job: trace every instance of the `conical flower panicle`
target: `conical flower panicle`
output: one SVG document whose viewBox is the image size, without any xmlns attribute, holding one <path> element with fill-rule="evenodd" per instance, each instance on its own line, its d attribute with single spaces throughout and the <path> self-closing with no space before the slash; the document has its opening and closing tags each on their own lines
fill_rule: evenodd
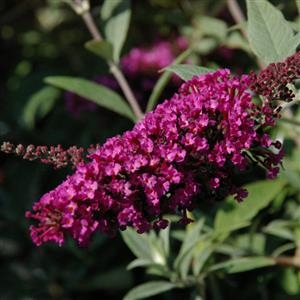
<svg viewBox="0 0 300 300">
<path fill-rule="evenodd" d="M 283 152 L 275 153 L 269 148 L 280 148 L 280 143 L 272 141 L 270 137 L 263 129 L 264 122 L 273 116 L 273 111 L 262 112 L 260 107 L 253 103 L 248 89 L 250 84 L 249 76 L 232 77 L 229 70 L 225 69 L 197 76 L 182 85 L 178 93 L 149 113 L 130 131 L 107 140 L 105 144 L 97 148 L 89 157 L 89 163 L 79 163 L 74 174 L 70 176 L 59 186 L 42 197 L 33 207 L 33 212 L 28 212 L 27 217 L 37 220 L 37 224 L 31 226 L 31 237 L 37 245 L 50 241 L 62 244 L 67 233 L 81 244 L 85 244 L 89 241 L 91 234 L 97 230 L 113 235 L 119 229 L 123 230 L 130 226 L 142 233 L 152 228 L 165 228 L 169 222 L 163 218 L 166 213 L 181 213 L 183 223 L 189 223 L 185 212 L 191 210 L 204 200 L 220 200 L 231 194 L 239 201 L 247 196 L 247 192 L 234 184 L 232 180 L 234 173 L 245 170 L 253 162 L 259 163 L 268 170 L 270 177 L 276 176 Z"/>
</svg>

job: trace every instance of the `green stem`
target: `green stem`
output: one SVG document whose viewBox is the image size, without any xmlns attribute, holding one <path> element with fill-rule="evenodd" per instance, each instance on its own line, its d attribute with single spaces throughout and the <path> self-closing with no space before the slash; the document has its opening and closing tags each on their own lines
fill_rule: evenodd
<svg viewBox="0 0 300 300">
<path fill-rule="evenodd" d="M 144 114 L 143 113 L 125 77 L 119 67 L 114 61 L 108 60 L 107 62 L 109 66 L 112 73 L 120 86 L 126 98 L 134 113 L 138 120 L 142 118 Z M 89 9 L 86 9 L 80 14 L 85 24 L 94 40 L 99 41 L 103 40 L 103 39 L 99 31 L 91 14 Z M 80 5 L 82 0 L 75 0 L 75 5 Z"/>
</svg>

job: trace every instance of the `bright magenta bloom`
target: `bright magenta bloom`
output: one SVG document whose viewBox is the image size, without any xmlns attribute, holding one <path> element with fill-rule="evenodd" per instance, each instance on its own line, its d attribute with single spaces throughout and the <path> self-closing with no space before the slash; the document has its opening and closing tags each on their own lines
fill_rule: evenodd
<svg viewBox="0 0 300 300">
<path fill-rule="evenodd" d="M 247 192 L 233 184 L 233 174 L 244 170 L 255 161 L 267 169 L 270 177 L 276 176 L 282 156 L 281 152 L 273 153 L 269 147 L 279 148 L 280 144 L 273 142 L 263 128 L 272 123 L 273 112 L 266 109 L 262 112 L 260 107 L 251 102 L 248 76 L 232 77 L 227 69 L 195 77 L 182 85 L 178 93 L 149 113 L 130 131 L 110 139 L 92 154 L 88 163 L 78 165 L 76 172 L 55 189 L 42 197 L 33 207 L 33 212 L 28 212 L 27 217 L 38 220 L 37 224 L 31 226 L 31 238 L 38 245 L 50 240 L 62 245 L 66 234 L 70 235 L 81 244 L 87 243 L 92 233 L 97 230 L 113 235 L 118 229 L 124 230 L 128 226 L 134 227 L 140 234 L 152 228 L 165 228 L 169 223 L 163 218 L 166 213 L 181 214 L 183 223 L 188 222 L 186 211 L 191 210 L 201 201 L 222 199 L 231 193 L 239 201 L 247 196 Z"/>
</svg>

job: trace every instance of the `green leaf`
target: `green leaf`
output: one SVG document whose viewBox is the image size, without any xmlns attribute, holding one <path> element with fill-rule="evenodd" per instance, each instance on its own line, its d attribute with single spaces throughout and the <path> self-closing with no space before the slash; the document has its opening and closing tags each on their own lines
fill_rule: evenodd
<svg viewBox="0 0 300 300">
<path fill-rule="evenodd" d="M 141 235 L 131 228 L 127 228 L 125 231 L 121 231 L 121 235 L 124 241 L 131 251 L 135 254 L 137 258 L 139 258 L 152 261 L 153 263 L 153 258 L 151 252 L 151 246 L 146 234 Z"/>
<path fill-rule="evenodd" d="M 92 40 L 85 43 L 85 48 L 90 51 L 106 60 L 112 60 L 113 58 L 113 47 L 111 43 L 107 41 L 103 40 L 100 41 L 96 40 Z"/>
<path fill-rule="evenodd" d="M 284 202 L 289 192 L 289 187 L 288 185 L 282 189 L 276 196 L 272 202 L 272 205 L 270 209 L 270 213 L 273 214 L 273 213 L 281 211 Z"/>
<path fill-rule="evenodd" d="M 30 129 L 34 127 L 36 119 L 39 118 L 43 118 L 46 114 L 50 112 L 59 96 L 60 96 L 60 92 L 58 89 L 51 87 L 45 87 L 40 90 L 32 95 L 29 99 L 24 109 L 23 114 L 23 119 L 26 127 Z"/>
<path fill-rule="evenodd" d="M 167 257 L 165 253 L 164 246 L 161 239 L 159 237 L 154 230 L 152 230 L 145 234 L 145 235 L 147 238 L 151 252 L 151 257 L 152 255 L 153 261 L 157 264 L 162 265 L 166 265 L 166 263 Z"/>
<path fill-rule="evenodd" d="M 185 231 L 183 230 L 179 230 L 173 229 L 175 230 L 172 230 L 170 234 L 172 238 L 173 238 L 180 242 L 184 242 L 183 241 L 185 237 Z"/>
<path fill-rule="evenodd" d="M 186 254 L 188 252 L 198 243 L 200 234 L 202 229 L 203 228 L 205 219 L 203 218 L 198 221 L 199 222 L 193 223 L 192 223 L 186 226 L 186 231 L 184 240 L 182 244 L 178 255 L 175 260 L 174 265 L 175 268 L 178 268 L 181 261 Z"/>
<path fill-rule="evenodd" d="M 300 45 L 300 32 L 296 32 L 298 33 L 294 36 L 294 40 L 296 45 L 295 49 L 296 48 Z M 300 30 L 300 21 L 298 24 L 298 30 Z M 297 98 L 297 94 L 295 98 L 298 99 L 300 98 Z"/>
<path fill-rule="evenodd" d="M 289 183 L 292 187 L 299 191 L 300 191 L 300 186 L 299 184 L 300 180 L 300 176 L 299 172 L 292 169 L 293 168 L 289 168 L 284 171 L 281 176 L 285 178 Z M 295 164 L 295 162 L 293 161 L 291 161 L 291 164 Z"/>
<path fill-rule="evenodd" d="M 234 246 L 235 244 L 239 249 L 244 250 L 247 254 L 251 253 L 255 255 L 265 255 L 266 237 L 264 234 L 256 233 L 247 233 L 245 234 L 238 235 L 234 242 Z"/>
<path fill-rule="evenodd" d="M 153 260 L 145 259 L 141 259 L 139 258 L 134 260 L 127 266 L 127 270 L 129 270 L 139 267 L 146 267 L 150 266 L 154 264 Z"/>
<path fill-rule="evenodd" d="M 180 260 L 178 267 L 178 271 L 182 280 L 186 280 L 193 263 L 192 262 L 194 257 L 193 256 L 195 247 L 193 247 L 183 255 Z"/>
<path fill-rule="evenodd" d="M 174 64 L 176 65 L 171 65 L 163 69 L 166 71 L 169 71 L 174 73 L 179 76 L 179 77 L 185 81 L 187 81 L 191 79 L 194 76 L 207 73 L 209 72 L 213 72 L 214 70 L 209 68 L 201 67 L 193 65 L 185 64 Z"/>
<path fill-rule="evenodd" d="M 210 241 L 200 241 L 194 251 L 193 256 L 193 262 L 192 267 L 194 276 L 198 276 L 203 268 L 204 265 L 211 255 L 215 249 L 217 247 L 214 245 L 212 245 Z"/>
<path fill-rule="evenodd" d="M 266 257 L 261 257 L 257 256 L 259 257 L 248 257 L 233 259 L 227 261 L 219 264 L 217 264 L 209 268 L 208 271 L 211 272 L 216 271 L 221 269 L 230 274 L 243 272 L 268 266 L 276 265 L 274 259 Z"/>
<path fill-rule="evenodd" d="M 161 243 L 163 252 L 164 252 L 164 256 L 167 258 L 169 256 L 170 252 L 170 224 L 168 227 L 164 229 L 159 231 L 159 239 Z"/>
<path fill-rule="evenodd" d="M 289 24 L 293 30 L 297 32 L 300 31 L 300 17 L 297 18 L 293 21 L 289 21 Z"/>
<path fill-rule="evenodd" d="M 297 270 L 293 268 L 283 268 L 282 272 L 283 272 L 281 280 L 279 281 L 281 286 L 288 295 L 292 295 L 296 296 L 299 295 L 300 291 L 300 279 L 298 275 L 297 277 Z"/>
<path fill-rule="evenodd" d="M 174 268 L 179 271 L 181 278 L 185 279 L 187 276 L 188 272 L 190 268 L 194 253 L 194 251 L 199 242 L 206 238 L 208 234 L 201 234 L 204 224 L 204 218 L 203 218 L 198 221 L 199 222 L 189 224 L 187 227 L 185 236 L 181 247 L 179 253 L 174 262 Z"/>
<path fill-rule="evenodd" d="M 246 20 L 244 21 L 233 25 L 228 28 L 228 32 L 231 32 L 237 30 L 242 31 L 247 29 L 247 22 Z"/>
<path fill-rule="evenodd" d="M 230 244 L 222 243 L 218 245 L 215 250 L 216 253 L 220 253 L 220 254 L 232 257 L 239 257 L 243 256 L 247 254 L 245 250 L 239 248 Z"/>
<path fill-rule="evenodd" d="M 45 82 L 56 87 L 75 93 L 105 108 L 115 112 L 123 116 L 128 118 L 134 122 L 136 119 L 130 108 L 122 97 L 118 94 L 110 89 L 102 85 L 80 78 L 71 77 L 65 76 L 53 76 L 45 78 Z"/>
<path fill-rule="evenodd" d="M 284 244 L 280 246 L 273 251 L 271 255 L 273 257 L 277 257 L 284 253 L 284 252 L 292 250 L 296 248 L 295 242 L 294 244 L 293 242 L 291 243 Z"/>
<path fill-rule="evenodd" d="M 169 278 L 170 276 L 170 270 L 167 269 L 169 268 L 165 268 L 167 267 L 160 264 L 154 263 L 148 266 L 147 265 L 146 273 L 150 275 L 152 275 L 160 277 Z"/>
<path fill-rule="evenodd" d="M 196 30 L 200 31 L 200 34 L 203 35 L 215 37 L 221 41 L 226 38 L 227 30 L 227 26 L 225 22 L 217 18 L 214 18 L 206 16 L 197 16 L 193 21 L 194 26 Z"/>
<path fill-rule="evenodd" d="M 251 0 L 247 0 L 248 24 L 248 34 L 250 43 L 257 56 L 258 56 L 267 63 L 275 62 L 283 60 L 288 56 L 294 53 L 300 42 L 299 36 L 294 36 L 293 30 L 285 19 L 282 13 L 266 0 L 255 1 Z"/>
<path fill-rule="evenodd" d="M 293 233 L 293 227 L 294 223 L 293 221 L 281 220 L 275 220 L 271 222 L 262 230 L 266 233 L 269 234 L 285 239 L 293 241 L 295 241 L 295 237 Z"/>
<path fill-rule="evenodd" d="M 202 38 L 198 43 L 194 43 L 193 46 L 193 50 L 198 53 L 202 55 L 207 55 L 213 51 L 218 45 L 218 43 L 214 38 L 210 37 L 204 37 L 206 38 Z"/>
<path fill-rule="evenodd" d="M 260 181 L 247 185 L 246 188 L 250 194 L 248 196 L 243 202 L 239 203 L 232 197 L 229 198 L 219 205 L 215 219 L 214 226 L 215 230 L 215 234 L 225 233 L 237 229 L 246 224 L 262 209 L 268 205 L 276 196 L 279 193 L 286 183 L 286 181 L 279 179 L 271 181 Z"/>
<path fill-rule="evenodd" d="M 123 299 L 124 300 L 133 300 L 144 299 L 144 298 L 156 295 L 170 290 L 176 287 L 176 285 L 170 282 L 166 281 L 153 281 L 137 286 L 128 292 Z"/>
<path fill-rule="evenodd" d="M 248 53 L 252 53 L 251 52 L 249 48 L 249 44 L 245 38 L 244 38 L 240 32 L 234 31 L 229 35 L 224 44 L 225 45 L 230 48 L 235 49 L 240 49 Z"/>
<path fill-rule="evenodd" d="M 101 18 L 104 22 L 104 26 L 105 38 L 110 41 L 113 46 L 113 61 L 118 62 L 120 57 L 121 51 L 126 38 L 129 26 L 130 18 L 131 14 L 130 7 L 130 0 L 105 0 L 101 10 Z"/>
</svg>

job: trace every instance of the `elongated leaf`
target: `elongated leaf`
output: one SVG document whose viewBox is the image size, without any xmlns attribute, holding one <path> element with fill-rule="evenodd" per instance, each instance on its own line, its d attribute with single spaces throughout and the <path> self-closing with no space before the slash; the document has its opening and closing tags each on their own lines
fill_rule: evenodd
<svg viewBox="0 0 300 300">
<path fill-rule="evenodd" d="M 226 273 L 236 273 L 248 271 L 255 269 L 264 267 L 274 265 L 275 263 L 274 259 L 266 257 L 245 257 L 243 258 L 239 258 L 226 261 L 226 262 L 215 265 L 210 268 L 209 269 L 210 272 L 222 269 L 226 271 Z"/>
<path fill-rule="evenodd" d="M 288 243 L 281 246 L 277 248 L 272 252 L 271 256 L 273 257 L 277 257 L 284 253 L 284 252 L 289 251 L 296 248 L 296 245 L 293 241 L 292 243 Z"/>
<path fill-rule="evenodd" d="M 178 271 L 182 279 L 186 279 L 191 266 L 194 255 L 197 249 L 199 244 L 209 236 L 208 234 L 202 234 L 201 232 L 204 225 L 204 219 L 200 219 L 197 223 L 189 225 L 187 230 L 185 236 L 183 243 L 181 247 L 178 255 L 175 260 L 174 264 L 174 268 Z"/>
<path fill-rule="evenodd" d="M 185 81 L 187 81 L 191 79 L 194 76 L 210 72 L 213 72 L 214 70 L 209 68 L 201 67 L 193 65 L 183 64 L 180 64 L 176 65 L 171 65 L 165 68 L 164 70 L 172 72 L 179 76 L 179 77 Z"/>
<path fill-rule="evenodd" d="M 298 31 L 300 31 L 300 16 L 293 21 L 289 21 L 289 24 L 293 30 L 299 33 Z"/>
<path fill-rule="evenodd" d="M 187 251 L 181 258 L 178 265 L 178 271 L 182 280 L 186 280 L 190 269 L 191 269 L 192 265 L 193 255 L 195 247 L 190 248 L 192 249 L 188 249 L 191 251 Z"/>
<path fill-rule="evenodd" d="M 165 268 L 164 266 L 156 264 L 154 264 L 152 265 L 147 267 L 147 274 L 152 275 L 158 277 L 168 278 L 170 274 L 170 271 Z"/>
<path fill-rule="evenodd" d="M 130 0 L 106 0 L 103 5 L 101 11 L 101 17 L 104 22 L 104 26 L 105 38 L 112 43 L 113 47 L 113 61 L 118 62 L 120 57 L 121 51 L 126 38 L 129 26 L 130 18 L 131 14 L 130 7 Z"/>
<path fill-rule="evenodd" d="M 239 203 L 231 197 L 224 202 L 220 204 L 215 220 L 214 226 L 215 230 L 215 234 L 227 232 L 240 228 L 240 225 L 246 224 L 248 222 L 262 209 L 268 205 L 275 197 L 279 193 L 286 183 L 284 180 L 278 179 L 277 180 L 269 181 L 266 180 L 253 183 L 246 186 L 249 193 L 249 195 L 243 202 Z"/>
<path fill-rule="evenodd" d="M 298 22 L 298 30 L 297 34 L 294 36 L 294 40 L 296 45 L 295 49 L 296 48 L 300 45 L 300 19 Z M 298 96 L 297 98 L 297 94 L 295 98 L 298 99 L 300 98 Z M 299 91 L 298 92 L 299 94 Z"/>
<path fill-rule="evenodd" d="M 198 16 L 192 20 L 194 25 L 195 31 L 202 35 L 211 36 L 220 40 L 221 41 L 226 38 L 227 30 L 227 26 L 225 22 L 217 18 L 213 18 L 208 16 Z"/>
<path fill-rule="evenodd" d="M 85 43 L 85 48 L 97 55 L 105 59 L 106 60 L 112 60 L 113 58 L 113 47 L 111 43 L 107 41 L 103 40 L 100 41 L 96 40 L 92 40 Z"/>
<path fill-rule="evenodd" d="M 247 0 L 248 24 L 248 34 L 250 43 L 255 53 L 263 60 L 267 63 L 279 61 L 294 53 L 300 42 L 299 37 L 294 35 L 293 30 L 279 10 L 275 8 L 272 4 L 265 0 L 255 1 L 251 0 Z"/>
<path fill-rule="evenodd" d="M 134 288 L 126 294 L 123 300 L 133 300 L 144 299 L 144 298 L 156 295 L 170 290 L 176 287 L 176 285 L 170 282 L 166 281 L 151 281 L 153 282 L 148 282 L 144 284 L 142 284 Z"/>
<path fill-rule="evenodd" d="M 135 117 L 127 104 L 124 99 L 115 92 L 108 88 L 102 85 L 80 78 L 71 77 L 65 76 L 54 76 L 45 78 L 45 82 L 56 87 L 75 93 L 105 108 L 115 112 L 130 119 L 130 120 L 135 121 Z"/>
<path fill-rule="evenodd" d="M 178 255 L 176 259 L 175 258 L 174 267 L 178 268 L 181 262 L 181 261 L 187 253 L 188 252 L 198 243 L 199 237 L 200 234 L 204 224 L 204 217 L 197 222 L 198 223 L 193 223 L 189 224 L 186 228 L 186 232 L 184 240 L 182 244 Z"/>
<path fill-rule="evenodd" d="M 248 233 L 244 234 L 238 235 L 234 242 L 234 244 L 238 249 L 242 250 L 242 249 L 247 253 L 251 253 L 255 255 L 264 255 L 265 251 L 266 243 L 266 235 L 264 234 L 257 233 L 253 233 L 251 234 Z"/>
<path fill-rule="evenodd" d="M 218 42 L 215 38 L 211 37 L 203 37 L 198 43 L 194 42 L 193 46 L 193 50 L 201 55 L 207 55 L 217 48 L 218 44 Z"/>
<path fill-rule="evenodd" d="M 160 230 L 159 234 L 159 238 L 161 242 L 165 257 L 168 257 L 170 252 L 170 224 L 166 229 L 162 230 Z"/>
<path fill-rule="evenodd" d="M 281 238 L 293 241 L 295 241 L 295 236 L 293 233 L 293 226 L 292 221 L 280 220 L 274 220 L 274 221 L 268 224 L 263 230 L 264 232 Z"/>
<path fill-rule="evenodd" d="M 211 244 L 211 242 L 209 241 L 202 241 L 204 242 L 199 242 L 199 243 L 195 249 L 193 255 L 193 262 L 192 268 L 194 276 L 198 276 L 203 268 L 204 265 L 213 252 L 216 246 Z"/>
<path fill-rule="evenodd" d="M 52 108 L 55 102 L 58 98 L 61 92 L 57 89 L 52 87 L 45 87 L 40 90 L 32 95 L 28 101 L 24 109 L 23 114 L 23 119 L 26 127 L 30 129 L 34 128 L 35 120 L 38 118 L 43 118 Z"/>
<path fill-rule="evenodd" d="M 219 245 L 218 246 L 215 250 L 216 253 L 220 253 L 227 256 L 236 257 L 240 257 L 246 255 L 247 253 L 246 251 L 235 246 L 223 243 Z"/>
<path fill-rule="evenodd" d="M 241 49 L 246 52 L 251 54 L 251 50 L 250 50 L 248 41 L 243 37 L 241 33 L 237 31 L 233 31 L 228 37 L 224 43 L 227 47 L 235 49 Z"/>
<path fill-rule="evenodd" d="M 300 191 L 300 186 L 299 184 L 300 180 L 300 176 L 299 172 L 292 169 L 292 167 L 291 167 L 284 172 L 282 176 L 288 181 L 291 186 L 299 191 Z M 295 162 L 293 161 L 290 163 L 295 164 Z"/>
<path fill-rule="evenodd" d="M 156 233 L 156 232 L 152 230 L 144 235 L 146 237 L 149 244 L 149 248 L 151 252 L 151 257 L 153 258 L 153 262 L 154 262 L 159 265 L 165 265 L 167 260 L 167 256 L 166 256 L 164 248 L 162 241 Z"/>
<path fill-rule="evenodd" d="M 296 269 L 289 267 L 291 268 L 285 268 L 282 270 L 283 272 L 280 282 L 280 284 L 281 286 L 288 295 L 299 296 L 300 290 L 300 280 L 298 271 Z"/>
<path fill-rule="evenodd" d="M 172 230 L 170 234 L 172 238 L 173 238 L 180 242 L 183 242 L 185 235 L 185 231 L 183 230 Z"/>
<path fill-rule="evenodd" d="M 147 237 L 145 234 L 143 235 L 137 233 L 131 228 L 127 228 L 126 230 L 121 232 L 121 235 L 124 241 L 129 248 L 137 257 L 145 260 L 149 260 L 153 262 L 153 258 L 151 252 L 151 246 Z"/>
<path fill-rule="evenodd" d="M 129 270 L 139 267 L 146 267 L 154 264 L 153 261 L 154 260 L 144 259 L 139 259 L 139 258 L 134 260 L 127 266 L 127 270 Z"/>
</svg>

